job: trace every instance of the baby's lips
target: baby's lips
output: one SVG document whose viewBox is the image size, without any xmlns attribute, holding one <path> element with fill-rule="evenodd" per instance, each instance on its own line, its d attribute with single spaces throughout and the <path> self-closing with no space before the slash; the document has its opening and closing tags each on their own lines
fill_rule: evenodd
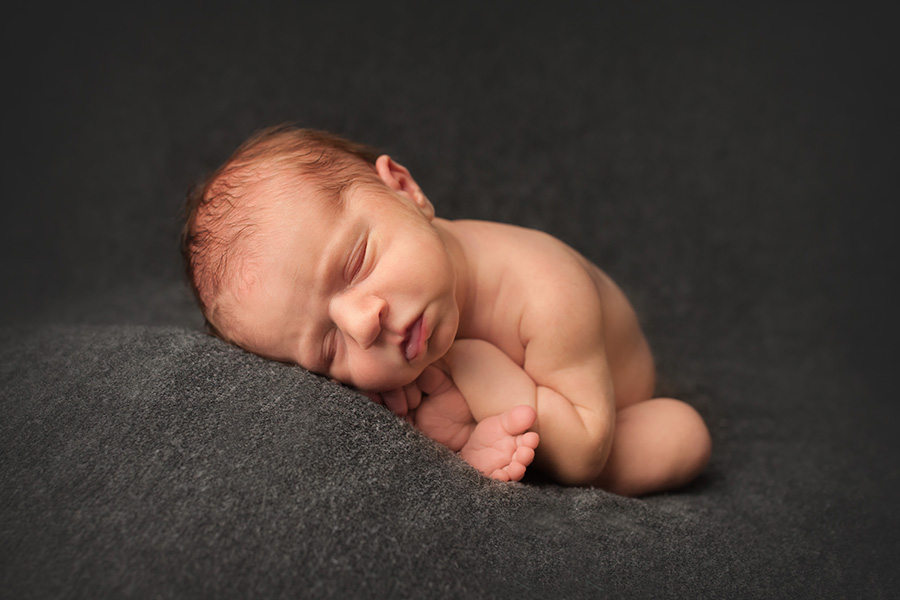
<svg viewBox="0 0 900 600">
<path fill-rule="evenodd" d="M 410 328 L 404 340 L 402 345 L 405 357 L 407 361 L 411 361 L 417 357 L 423 348 L 423 339 L 425 334 L 424 329 L 424 314 L 419 316 Z"/>
</svg>

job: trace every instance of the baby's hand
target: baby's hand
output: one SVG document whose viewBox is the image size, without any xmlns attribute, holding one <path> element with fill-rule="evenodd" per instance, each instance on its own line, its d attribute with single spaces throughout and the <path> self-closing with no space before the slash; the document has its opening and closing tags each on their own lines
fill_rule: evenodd
<svg viewBox="0 0 900 600">
<path fill-rule="evenodd" d="M 385 406 L 394 413 L 401 417 L 411 416 L 416 409 L 421 404 L 422 392 L 415 381 L 403 387 L 388 391 L 379 393 L 375 392 L 362 392 L 374 402 Z"/>
</svg>

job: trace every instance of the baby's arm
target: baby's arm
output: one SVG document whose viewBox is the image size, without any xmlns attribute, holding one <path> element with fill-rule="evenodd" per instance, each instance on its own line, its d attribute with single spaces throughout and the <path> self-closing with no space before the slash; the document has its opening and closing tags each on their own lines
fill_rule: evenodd
<svg viewBox="0 0 900 600">
<path fill-rule="evenodd" d="M 479 421 L 492 415 L 500 414 L 513 406 L 524 404 L 537 410 L 537 422 L 533 428 L 541 437 L 540 463 L 562 482 L 581 484 L 593 481 L 601 472 L 609 453 L 615 420 L 615 411 L 610 380 L 604 358 L 601 362 L 596 355 L 583 356 L 574 360 L 570 352 L 561 353 L 571 363 L 546 377 L 554 386 L 538 383 L 506 354 L 489 342 L 469 339 L 456 341 L 447 357 L 453 379 L 466 399 L 475 419 Z M 539 343 L 526 352 L 526 364 L 544 349 Z M 581 404 L 569 399 L 587 398 L 588 402 Z"/>
<path fill-rule="evenodd" d="M 415 382 L 416 390 L 395 390 L 392 394 L 397 398 L 421 398 L 420 402 L 415 399 L 416 409 L 407 412 L 412 406 L 398 400 L 391 402 L 383 401 L 390 408 L 393 403 L 424 433 L 436 441 L 459 453 L 462 458 L 485 475 L 504 481 L 521 479 L 534 457 L 534 450 L 540 441 L 537 433 L 527 431 L 533 424 L 536 416 L 532 407 L 518 406 L 476 422 L 462 393 L 447 374 L 436 366 L 429 366 Z"/>
</svg>

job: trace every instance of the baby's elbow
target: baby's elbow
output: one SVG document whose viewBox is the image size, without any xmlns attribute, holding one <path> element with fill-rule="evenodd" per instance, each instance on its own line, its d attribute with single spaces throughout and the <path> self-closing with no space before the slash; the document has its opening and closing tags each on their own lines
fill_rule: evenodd
<svg viewBox="0 0 900 600">
<path fill-rule="evenodd" d="M 555 473 L 555 479 L 560 485 L 577 487 L 586 486 L 592 486 L 599 478 L 603 469 L 597 469 L 587 465 L 581 465 L 577 466 L 570 466 Z"/>
<path fill-rule="evenodd" d="M 580 460 L 574 460 L 564 466 L 564 467 L 557 469 L 554 477 L 558 483 L 568 486 L 588 486 L 593 485 L 601 476 L 605 462 L 597 459 L 596 456 L 587 456 Z"/>
<path fill-rule="evenodd" d="M 557 478 L 560 483 L 573 486 L 591 485 L 599 478 L 605 467 L 611 450 L 613 432 L 611 427 L 599 427 L 588 429 L 584 437 L 570 449 L 571 453 L 569 459 L 565 461 L 564 467 L 558 470 Z"/>
<path fill-rule="evenodd" d="M 573 404 L 563 395 L 547 387 L 539 386 L 537 404 L 540 425 L 541 447 L 538 452 L 544 455 L 542 461 L 556 481 L 565 485 L 590 485 L 602 472 L 610 454 L 616 419 L 614 408 L 604 406 L 587 408 Z"/>
</svg>

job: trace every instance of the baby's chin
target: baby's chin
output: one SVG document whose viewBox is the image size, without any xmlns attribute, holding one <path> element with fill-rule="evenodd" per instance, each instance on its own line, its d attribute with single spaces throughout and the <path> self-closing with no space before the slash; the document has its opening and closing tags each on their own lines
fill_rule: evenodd
<svg viewBox="0 0 900 600">
<path fill-rule="evenodd" d="M 420 367 L 405 369 L 401 376 L 399 373 L 398 376 L 385 379 L 381 379 L 363 382 L 363 385 L 353 384 L 359 389 L 366 392 L 383 393 L 402 388 L 415 382 L 428 365 L 424 365 Z"/>
</svg>

